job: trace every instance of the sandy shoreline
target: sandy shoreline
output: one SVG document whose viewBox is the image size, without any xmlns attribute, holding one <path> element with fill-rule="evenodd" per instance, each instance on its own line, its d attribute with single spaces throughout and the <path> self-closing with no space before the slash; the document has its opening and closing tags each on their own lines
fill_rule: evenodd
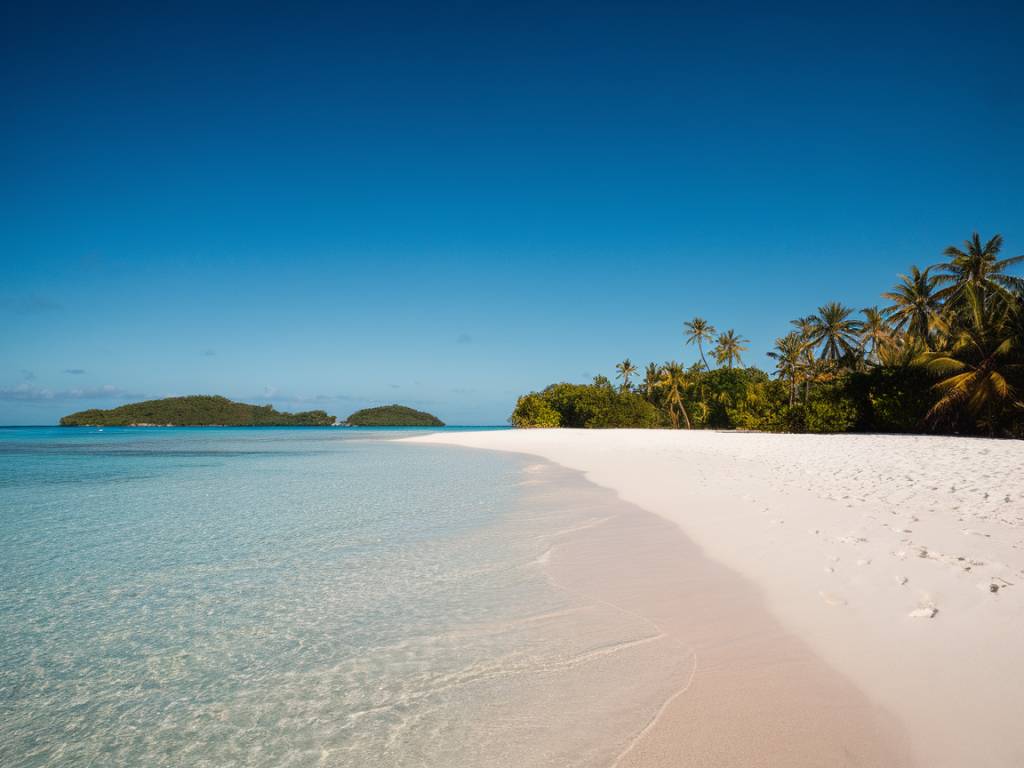
<svg viewBox="0 0 1024 768">
<path fill-rule="evenodd" d="M 1024 700 L 1024 674 L 1019 643 L 1024 631 L 1024 447 L 1020 443 L 949 438 L 878 436 L 812 436 L 670 432 L 538 430 L 424 435 L 411 440 L 534 454 L 582 472 L 593 482 L 617 492 L 623 500 L 677 524 L 709 557 L 729 567 L 680 599 L 694 606 L 735 570 L 763 594 L 767 617 L 795 636 L 851 686 L 839 698 L 848 704 L 861 693 L 906 732 L 915 762 L 931 766 L 1010 766 L 1024 764 L 1024 739 L 1017 722 Z M 706 688 L 704 700 L 689 694 L 679 697 L 690 709 L 671 726 L 659 725 L 662 755 L 629 754 L 621 764 L 660 765 L 671 759 L 674 740 L 686 736 L 686 723 L 719 708 L 724 718 L 713 728 L 734 728 L 738 742 L 754 740 L 748 726 L 765 715 L 743 710 L 748 699 L 717 695 L 728 688 L 723 682 Z M 735 690 L 751 685 L 770 665 L 756 652 Z M 828 764 L 896 764 L 898 749 L 883 758 L 848 754 L 844 763 L 828 758 Z M 835 697 L 814 697 L 806 687 L 792 702 L 816 702 L 800 718 Z M 655 598 L 680 580 L 668 576 L 644 588 Z M 771 706 L 779 687 L 769 685 L 761 704 Z M 727 592 L 719 605 L 736 607 L 737 597 Z M 758 619 L 752 632 L 764 633 L 765 622 Z M 730 764 L 724 755 L 706 764 Z M 734 616 L 758 612 L 748 605 Z"/>
<path fill-rule="evenodd" d="M 912 765 L 905 732 L 891 715 L 861 693 L 769 614 L 762 597 L 744 578 L 707 558 L 674 524 L 619 499 L 612 491 L 578 481 L 579 473 L 545 462 L 530 466 L 531 505 L 540 510 L 568 502 L 590 513 L 568 530 L 552 532 L 543 567 L 553 585 L 589 605 L 614 609 L 626 624 L 639 620 L 647 629 L 640 638 L 595 651 L 630 657 L 617 670 L 621 713 L 614 719 L 617 733 L 626 721 L 632 726 L 613 750 L 584 764 L 608 768 L 674 768 L 678 766 L 781 766 L 816 768 L 822 765 L 895 767 Z M 596 696 L 617 695 L 602 687 L 585 687 L 575 706 L 592 716 L 583 737 L 594 742 L 612 733 L 612 722 L 598 720 Z M 651 667 L 657 668 L 660 693 L 655 697 L 641 695 Z M 622 692 L 632 689 L 631 696 L 645 708 L 641 720 Z M 578 764 L 581 748 L 577 752 L 560 764 Z"/>
</svg>

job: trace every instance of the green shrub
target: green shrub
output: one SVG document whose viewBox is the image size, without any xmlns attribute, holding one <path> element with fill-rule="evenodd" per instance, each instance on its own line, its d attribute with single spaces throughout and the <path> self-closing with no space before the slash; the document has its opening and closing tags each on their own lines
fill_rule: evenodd
<svg viewBox="0 0 1024 768">
<path fill-rule="evenodd" d="M 560 414 L 546 401 L 542 395 L 535 393 L 530 393 L 519 398 L 510 419 L 511 424 L 516 427 L 525 428 L 555 428 L 561 426 Z"/>
<path fill-rule="evenodd" d="M 615 388 L 603 377 L 598 377 L 593 384 L 587 385 L 563 383 L 554 384 L 539 393 L 531 393 L 520 398 L 510 419 L 512 425 L 525 427 L 556 426 L 572 428 L 648 428 L 662 426 L 664 417 L 659 410 L 639 395 L 630 391 L 622 392 Z"/>
<path fill-rule="evenodd" d="M 742 395 L 724 408 L 727 419 L 727 426 L 740 429 L 767 431 L 789 431 L 782 417 L 788 406 L 788 393 L 785 385 L 778 381 L 769 381 L 766 375 L 763 380 L 749 383 Z"/>
<path fill-rule="evenodd" d="M 813 392 L 804 407 L 805 431 L 812 433 L 840 433 L 850 431 L 858 421 L 858 410 L 856 404 L 852 398 L 843 393 L 842 389 L 829 387 Z"/>
<path fill-rule="evenodd" d="M 878 366 L 866 372 L 852 375 L 849 380 L 847 391 L 857 401 L 861 414 L 857 429 L 878 432 L 919 432 L 925 430 L 925 416 L 936 400 L 932 378 L 923 368 L 915 366 L 895 367 L 884 367 Z"/>
<path fill-rule="evenodd" d="M 690 375 L 694 381 L 692 389 L 696 394 L 698 401 L 693 409 L 696 413 L 695 425 L 721 429 L 737 428 L 752 429 L 763 429 L 764 411 L 770 398 L 767 388 L 770 380 L 766 373 L 756 368 L 721 368 L 710 371 L 691 370 Z"/>
</svg>

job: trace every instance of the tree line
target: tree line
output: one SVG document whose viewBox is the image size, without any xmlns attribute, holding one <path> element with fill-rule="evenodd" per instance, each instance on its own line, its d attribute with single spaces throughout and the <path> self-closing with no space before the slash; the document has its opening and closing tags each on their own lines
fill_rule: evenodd
<svg viewBox="0 0 1024 768">
<path fill-rule="evenodd" d="M 1003 239 L 999 234 L 985 241 L 976 232 L 961 246 L 946 247 L 941 262 L 923 269 L 913 265 L 883 297 L 886 303 L 856 310 L 839 302 L 822 303 L 813 313 L 793 319 L 789 331 L 777 339 L 768 355 L 773 364 L 772 374 L 742 363 L 749 341 L 732 329 L 721 332 L 700 316 L 683 324 L 685 345 L 694 346 L 700 361 L 688 367 L 675 360 L 639 368 L 628 358 L 615 365 L 617 384 L 600 375 L 589 384 L 556 384 L 520 397 L 509 421 L 519 427 L 624 427 L 735 428 L 775 431 L 843 432 L 848 431 L 926 432 L 1024 437 L 1024 279 L 1010 272 L 1024 261 L 1024 255 L 1001 258 Z"/>
</svg>

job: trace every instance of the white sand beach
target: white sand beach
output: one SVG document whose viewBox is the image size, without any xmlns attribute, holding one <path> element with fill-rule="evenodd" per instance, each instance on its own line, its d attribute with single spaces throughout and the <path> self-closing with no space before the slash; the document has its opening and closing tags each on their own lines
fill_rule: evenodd
<svg viewBox="0 0 1024 768">
<path fill-rule="evenodd" d="M 1019 722 L 1024 700 L 1024 443 L 943 437 L 862 435 L 823 436 L 669 431 L 513 430 L 422 435 L 409 440 L 532 454 L 582 472 L 595 484 L 614 490 L 626 502 L 670 520 L 711 559 L 742 577 L 759 592 L 770 617 L 892 720 L 892 727 L 905 734 L 914 763 L 924 766 L 1024 766 L 1024 732 Z M 673 739 L 697 738 L 685 732 L 685 717 L 670 717 L 692 695 L 685 692 L 667 703 L 661 735 L 642 734 L 652 748 L 633 750 L 622 765 L 671 765 Z M 728 737 L 742 740 L 758 712 L 736 699 L 720 700 L 706 686 L 689 711 L 721 709 L 725 723 L 734 712 Z M 756 654 L 743 665 L 753 690 L 766 691 Z M 886 764 L 886 759 L 849 755 L 842 765 Z M 718 593 L 707 583 L 708 599 L 732 600 L 733 591 Z M 675 588 L 667 572 L 662 585 L 648 584 L 648 591 Z M 623 551 L 624 566 L 643 553 Z M 743 689 L 743 680 L 733 681 L 728 697 Z M 708 765 L 741 764 L 709 758 Z M 698 600 L 691 588 L 680 600 Z"/>
</svg>

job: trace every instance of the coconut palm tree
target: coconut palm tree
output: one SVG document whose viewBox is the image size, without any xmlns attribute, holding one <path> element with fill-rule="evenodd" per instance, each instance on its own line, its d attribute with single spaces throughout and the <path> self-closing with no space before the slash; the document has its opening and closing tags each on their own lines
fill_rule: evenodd
<svg viewBox="0 0 1024 768">
<path fill-rule="evenodd" d="M 1015 306 L 1003 303 L 985 302 L 985 287 L 967 282 L 961 291 L 962 315 L 948 349 L 924 353 L 917 361 L 942 379 L 934 386 L 940 397 L 928 414 L 928 419 L 936 421 L 966 416 L 995 436 L 1006 411 L 1024 411 L 1021 393 L 1014 383 L 1024 377 L 1024 363 L 1015 329 L 1019 320 Z"/>
<path fill-rule="evenodd" d="M 894 331 L 888 341 L 877 350 L 878 361 L 880 365 L 890 368 L 904 368 L 914 363 L 921 355 L 929 350 L 924 341 L 918 337 L 904 332 Z"/>
<path fill-rule="evenodd" d="M 836 302 L 831 302 L 820 307 L 816 315 L 811 317 L 810 339 L 813 345 L 822 347 L 822 358 L 833 363 L 843 358 L 852 359 L 856 356 L 859 346 L 861 323 L 851 318 L 853 309 Z"/>
<path fill-rule="evenodd" d="M 815 356 L 815 345 L 813 341 L 813 334 L 815 327 L 815 316 L 804 316 L 792 320 L 790 324 L 798 329 L 799 336 L 803 343 L 803 363 L 802 367 L 804 372 L 804 399 L 808 399 L 811 383 L 816 377 L 820 365 Z"/>
<path fill-rule="evenodd" d="M 731 370 L 735 364 L 742 365 L 740 353 L 749 349 L 744 345 L 750 341 L 737 335 L 731 328 L 718 336 L 715 349 L 711 351 L 719 365 L 726 364 Z"/>
<path fill-rule="evenodd" d="M 805 352 L 806 342 L 798 332 L 791 332 L 784 337 L 776 339 L 774 349 L 766 354 L 776 361 L 776 369 L 778 377 L 789 382 L 790 386 L 789 405 L 794 404 L 806 361 Z"/>
<path fill-rule="evenodd" d="M 716 333 L 716 329 L 707 321 L 699 317 L 695 317 L 693 320 L 684 323 L 687 344 L 696 343 L 703 363 L 706 370 L 711 372 L 703 352 L 702 345 L 703 341 L 712 341 Z"/>
<path fill-rule="evenodd" d="M 814 316 L 803 316 L 790 321 L 793 326 L 797 328 L 799 333 L 806 341 L 810 341 L 815 325 L 815 320 Z"/>
<path fill-rule="evenodd" d="M 876 305 L 860 310 L 865 319 L 861 322 L 861 348 L 863 352 L 864 359 L 870 362 L 877 362 L 880 348 L 891 341 L 892 333 L 882 311 Z"/>
<path fill-rule="evenodd" d="M 665 405 L 674 428 L 679 428 L 679 416 L 682 415 L 688 430 L 692 426 L 685 405 L 684 395 L 687 382 L 682 365 L 674 361 L 669 361 L 661 368 L 661 378 L 657 386 L 665 390 Z"/>
<path fill-rule="evenodd" d="M 978 233 L 974 232 L 969 240 L 964 241 L 964 250 L 952 245 L 946 248 L 943 253 L 949 260 L 934 267 L 938 271 L 937 280 L 946 287 L 939 291 L 939 296 L 950 306 L 958 306 L 964 295 L 964 288 L 969 285 L 977 289 L 983 289 L 1009 303 L 1013 293 L 1024 290 L 1024 278 L 1006 274 L 1007 268 L 1024 262 L 1024 254 L 1004 259 L 998 259 L 1003 243 L 1002 235 L 997 234 L 983 244 Z"/>
<path fill-rule="evenodd" d="M 652 362 L 646 366 L 643 386 L 646 399 L 650 402 L 653 402 L 656 389 L 661 378 L 661 369 L 656 363 Z"/>
<path fill-rule="evenodd" d="M 638 370 L 628 357 L 625 360 L 617 364 L 615 367 L 618 372 L 616 378 L 622 379 L 620 391 L 624 392 L 629 389 L 629 381 L 630 377 L 638 372 Z"/>
<path fill-rule="evenodd" d="M 931 349 L 933 344 L 932 332 L 936 325 L 942 305 L 941 297 L 935 289 L 940 280 L 940 275 L 930 275 L 931 267 L 921 270 L 913 264 L 909 275 L 901 274 L 899 283 L 890 291 L 882 294 L 883 298 L 889 299 L 892 303 L 884 311 L 896 331 L 905 331 L 925 343 Z"/>
</svg>

